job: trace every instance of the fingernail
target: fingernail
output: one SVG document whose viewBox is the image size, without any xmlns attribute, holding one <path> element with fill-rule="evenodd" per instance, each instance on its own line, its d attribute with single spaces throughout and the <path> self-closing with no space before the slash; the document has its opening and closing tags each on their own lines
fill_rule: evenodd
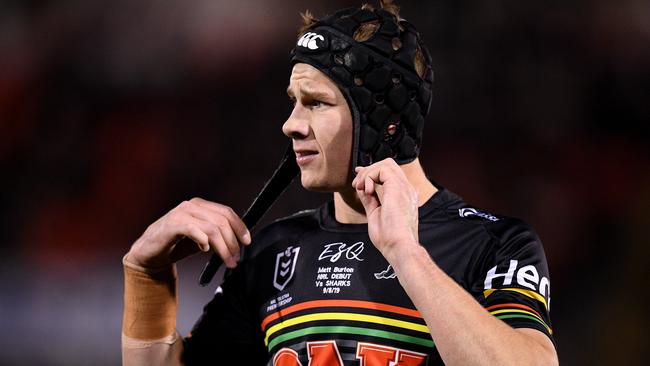
<svg viewBox="0 0 650 366">
<path fill-rule="evenodd" d="M 243 236 L 243 243 L 247 245 L 251 243 L 251 236 L 249 231 L 247 231 Z"/>
</svg>

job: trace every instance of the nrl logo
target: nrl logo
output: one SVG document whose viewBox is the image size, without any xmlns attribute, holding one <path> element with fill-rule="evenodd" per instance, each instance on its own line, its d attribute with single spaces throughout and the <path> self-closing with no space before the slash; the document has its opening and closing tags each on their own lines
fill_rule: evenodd
<svg viewBox="0 0 650 366">
<path fill-rule="evenodd" d="M 295 268 L 300 247 L 294 248 L 291 246 L 284 251 L 277 254 L 276 259 L 273 283 L 274 287 L 281 291 L 282 291 L 292 278 L 294 274 Z"/>
</svg>

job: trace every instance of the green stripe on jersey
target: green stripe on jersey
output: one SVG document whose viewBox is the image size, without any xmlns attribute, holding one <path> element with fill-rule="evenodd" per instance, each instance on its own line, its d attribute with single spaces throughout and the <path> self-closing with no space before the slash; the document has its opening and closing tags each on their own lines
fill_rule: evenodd
<svg viewBox="0 0 650 366">
<path fill-rule="evenodd" d="M 524 318 L 533 320 L 539 323 L 544 326 L 544 328 L 548 330 L 551 334 L 552 332 L 549 326 L 542 321 L 540 320 L 536 317 L 525 315 L 514 314 L 512 315 L 500 315 L 496 316 L 496 318 L 501 319 L 520 318 Z"/>
<path fill-rule="evenodd" d="M 343 326 L 315 326 L 286 333 L 278 336 L 269 342 L 268 349 L 270 351 L 279 343 L 306 335 L 324 333 L 324 334 L 339 333 L 362 335 L 395 340 L 432 348 L 436 346 L 433 341 L 429 339 L 425 339 L 387 331 L 364 328 Z"/>
</svg>

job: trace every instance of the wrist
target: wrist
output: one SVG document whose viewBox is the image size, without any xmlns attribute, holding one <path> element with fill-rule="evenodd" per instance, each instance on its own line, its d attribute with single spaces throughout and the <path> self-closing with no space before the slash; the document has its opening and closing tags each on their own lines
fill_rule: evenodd
<svg viewBox="0 0 650 366">
<path fill-rule="evenodd" d="M 124 314 L 122 330 L 124 335 L 131 338 L 143 340 L 152 340 L 164 338 L 176 332 L 176 314 L 177 308 L 176 285 L 177 280 L 176 268 L 172 265 L 156 269 L 145 268 L 132 263 L 127 259 L 128 255 L 123 258 L 125 279 L 124 300 Z"/>
<path fill-rule="evenodd" d="M 387 247 L 382 253 L 382 254 L 386 259 L 394 268 L 400 266 L 401 263 L 407 263 L 411 262 L 413 257 L 421 256 L 424 254 L 429 255 L 421 244 L 415 240 L 405 240 Z"/>
<path fill-rule="evenodd" d="M 150 274 L 154 274 L 175 269 L 175 263 L 165 264 L 154 266 L 143 264 L 141 261 L 137 260 L 137 256 L 134 256 L 130 251 L 122 258 L 123 265 L 137 271 Z"/>
</svg>

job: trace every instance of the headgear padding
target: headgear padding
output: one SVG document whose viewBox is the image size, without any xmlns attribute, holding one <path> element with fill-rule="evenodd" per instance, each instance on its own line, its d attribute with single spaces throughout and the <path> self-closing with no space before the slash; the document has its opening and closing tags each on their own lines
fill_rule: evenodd
<svg viewBox="0 0 650 366">
<path fill-rule="evenodd" d="M 302 63 L 310 64 L 324 73 L 338 84 L 350 107 L 354 123 L 352 167 L 368 165 L 391 156 L 399 165 L 413 161 L 420 152 L 424 120 L 430 109 L 433 77 L 430 54 L 422 42 L 416 29 L 409 23 L 382 9 L 375 10 L 352 8 L 343 10 L 316 22 L 300 37 L 291 55 L 291 64 Z M 374 32 L 367 40 L 356 41 L 353 36 L 361 26 L 369 23 L 373 24 Z M 422 78 L 416 68 L 418 49 L 422 68 Z"/>
</svg>

